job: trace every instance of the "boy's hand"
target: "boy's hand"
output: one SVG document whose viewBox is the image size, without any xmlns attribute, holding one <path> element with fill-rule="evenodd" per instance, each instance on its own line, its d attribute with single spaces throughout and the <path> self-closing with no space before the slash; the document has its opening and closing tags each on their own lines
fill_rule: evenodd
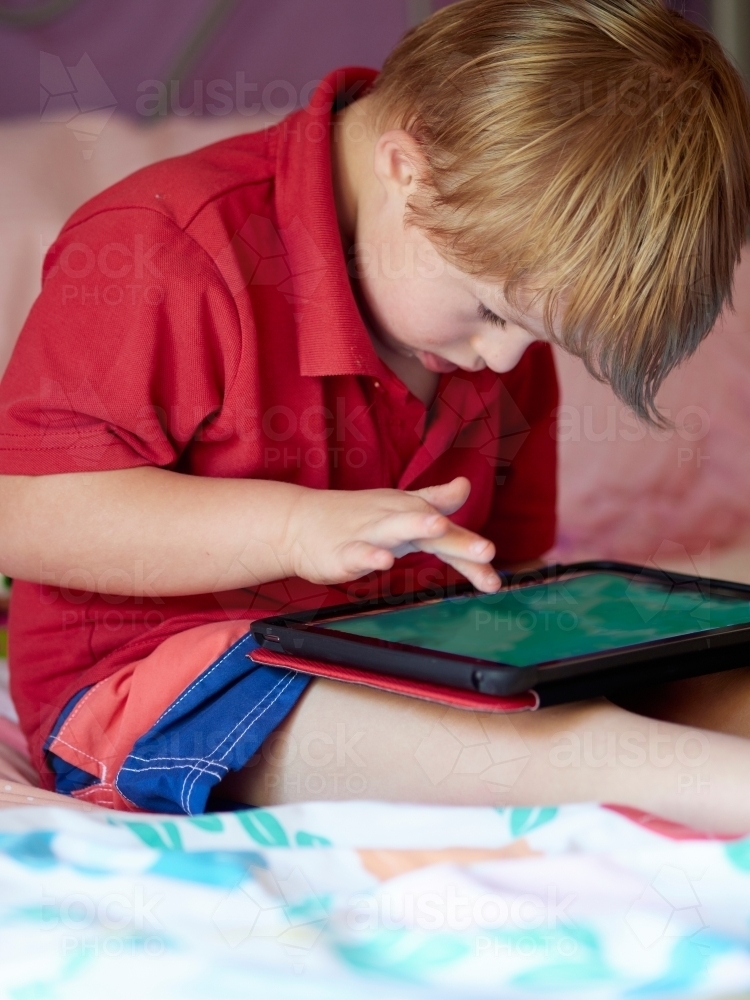
<svg viewBox="0 0 750 1000">
<path fill-rule="evenodd" d="M 390 569 L 397 557 L 416 550 L 433 553 L 460 572 L 479 590 L 493 592 L 500 588 L 500 579 L 490 564 L 495 554 L 494 545 L 488 540 L 451 522 L 447 516 L 461 507 L 468 497 L 471 487 L 467 478 L 459 477 L 449 483 L 412 492 L 389 489 L 350 491 L 305 490 L 296 501 L 289 522 L 285 548 L 286 562 L 290 573 L 316 583 L 333 584 L 354 580 L 370 572 Z"/>
</svg>

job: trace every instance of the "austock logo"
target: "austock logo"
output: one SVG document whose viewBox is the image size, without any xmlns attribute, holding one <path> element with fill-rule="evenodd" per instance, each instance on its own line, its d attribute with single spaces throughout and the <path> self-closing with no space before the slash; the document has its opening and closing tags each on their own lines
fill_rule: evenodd
<svg viewBox="0 0 750 1000">
<path fill-rule="evenodd" d="M 282 878 L 266 868 L 260 867 L 254 869 L 254 880 L 245 880 L 231 889 L 219 903 L 212 914 L 213 923 L 229 949 L 239 948 L 251 939 L 261 939 L 271 946 L 280 946 L 295 971 L 301 972 L 305 958 L 317 942 L 328 921 L 328 914 L 325 904 L 318 898 L 305 873 L 298 866 L 292 869 Z"/>
<path fill-rule="evenodd" d="M 58 55 L 40 51 L 40 117 L 42 122 L 63 123 L 70 129 L 79 141 L 94 141 L 100 134 L 115 110 L 117 103 L 116 98 L 86 52 L 75 65 L 66 66 Z M 82 151 L 83 158 L 88 159 L 93 151 L 89 148 Z"/>
<path fill-rule="evenodd" d="M 425 446 L 436 459 L 446 446 L 462 449 L 472 448 L 477 450 L 496 471 L 495 478 L 496 485 L 501 486 L 505 484 L 510 466 L 529 435 L 532 428 L 501 379 L 494 380 L 490 391 L 481 393 L 471 379 L 454 375 L 440 392 L 438 402 L 452 417 L 453 433 L 450 440 L 433 440 L 428 433 L 424 441 Z"/>
<path fill-rule="evenodd" d="M 691 873 L 693 877 L 681 868 L 663 865 L 628 911 L 625 920 L 630 930 L 645 949 L 650 949 L 663 939 L 695 939 L 707 927 L 701 911 L 701 903 L 694 886 L 701 880 Z"/>
<path fill-rule="evenodd" d="M 235 297 L 250 285 L 276 287 L 295 309 L 300 309 L 307 303 L 322 280 L 327 264 L 324 256 L 299 218 L 295 217 L 286 229 L 277 228 L 271 220 L 264 216 L 250 215 L 214 260 L 224 277 L 231 292 Z M 287 251 L 290 246 L 295 248 L 294 256 Z"/>
<path fill-rule="evenodd" d="M 506 714 L 490 718 L 471 712 L 448 709 L 419 745 L 415 753 L 416 760 L 431 783 L 437 785 L 451 776 L 476 776 L 486 783 L 510 787 L 516 783 L 532 754 Z"/>
</svg>

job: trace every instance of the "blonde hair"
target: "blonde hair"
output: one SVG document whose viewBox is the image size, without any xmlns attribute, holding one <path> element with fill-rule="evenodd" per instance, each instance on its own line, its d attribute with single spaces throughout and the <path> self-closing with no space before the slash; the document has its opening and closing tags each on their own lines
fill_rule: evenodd
<svg viewBox="0 0 750 1000">
<path fill-rule="evenodd" d="M 475 276 L 502 283 L 511 299 L 531 283 L 543 297 L 548 335 L 554 339 L 551 320 L 559 306 L 564 320 L 558 340 L 641 417 L 660 423 L 654 397 L 666 374 L 695 351 L 731 297 L 732 280 L 750 216 L 750 112 L 742 80 L 711 35 L 655 0 L 465 0 L 439 11 L 407 34 L 388 58 L 372 92 L 377 128 L 404 128 L 418 140 L 428 165 L 424 183 L 409 206 L 408 223 L 418 225 L 452 263 Z"/>
</svg>

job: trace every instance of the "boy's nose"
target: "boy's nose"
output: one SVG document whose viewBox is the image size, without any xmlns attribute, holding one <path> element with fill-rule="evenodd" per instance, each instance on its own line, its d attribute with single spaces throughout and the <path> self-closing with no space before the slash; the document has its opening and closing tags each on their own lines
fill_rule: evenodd
<svg viewBox="0 0 750 1000">
<path fill-rule="evenodd" d="M 490 369 L 498 373 L 504 373 L 513 369 L 519 362 L 525 351 L 536 339 L 533 335 L 524 330 L 517 327 L 508 326 L 507 328 L 494 334 L 491 338 L 483 338 L 482 343 L 477 345 L 477 351 Z"/>
</svg>

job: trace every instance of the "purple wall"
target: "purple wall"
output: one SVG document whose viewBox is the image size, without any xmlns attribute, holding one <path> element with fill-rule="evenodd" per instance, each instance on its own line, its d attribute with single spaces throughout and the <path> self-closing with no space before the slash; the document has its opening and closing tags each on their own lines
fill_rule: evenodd
<svg viewBox="0 0 750 1000">
<path fill-rule="evenodd" d="M 448 4 L 446 0 L 239 0 L 182 75 L 184 82 L 178 92 L 167 91 L 159 113 L 221 114 L 260 103 L 267 110 L 287 110 L 306 95 L 310 85 L 331 69 L 344 64 L 379 65 L 416 15 Z M 40 115 L 40 80 L 45 121 L 68 113 L 72 94 L 80 110 L 114 107 L 121 112 L 142 116 L 157 105 L 158 88 L 148 81 L 168 81 L 180 54 L 218 0 L 80 0 L 69 10 L 48 25 L 21 30 L 7 26 L 0 13 L 0 116 Z M 669 0 L 679 9 L 705 24 L 707 19 L 707 0 Z M 2 0 L 2 7 L 26 11 L 40 6 L 41 0 Z"/>
<path fill-rule="evenodd" d="M 710 5 L 709 0 L 670 0 L 668 5 L 680 11 L 688 17 L 704 27 L 710 27 Z"/>
<path fill-rule="evenodd" d="M 262 97 L 264 88 L 274 80 L 284 80 L 284 86 L 267 95 L 267 101 L 283 106 L 292 93 L 299 95 L 307 84 L 320 78 L 329 70 L 348 63 L 377 66 L 407 28 L 407 0 L 247 0 L 241 0 L 209 41 L 198 61 L 190 67 L 181 97 L 182 106 L 193 104 L 192 80 L 199 79 L 204 93 L 202 103 L 220 107 L 228 100 L 250 104 Z M 153 91 L 146 81 L 168 79 L 176 60 L 213 5 L 209 0 L 82 0 L 72 9 L 49 25 L 27 31 L 0 26 L 0 115 L 40 114 L 40 51 L 50 54 L 44 76 L 48 89 L 66 86 L 64 73 L 55 80 L 55 69 L 77 67 L 82 57 L 89 56 L 78 72 L 84 90 L 93 88 L 94 71 L 101 76 L 120 112 L 138 114 L 138 98 Z M 210 82 L 219 98 L 213 101 L 206 95 Z M 39 0 L 25 3 L 15 0 L 18 8 L 38 5 Z"/>
</svg>

